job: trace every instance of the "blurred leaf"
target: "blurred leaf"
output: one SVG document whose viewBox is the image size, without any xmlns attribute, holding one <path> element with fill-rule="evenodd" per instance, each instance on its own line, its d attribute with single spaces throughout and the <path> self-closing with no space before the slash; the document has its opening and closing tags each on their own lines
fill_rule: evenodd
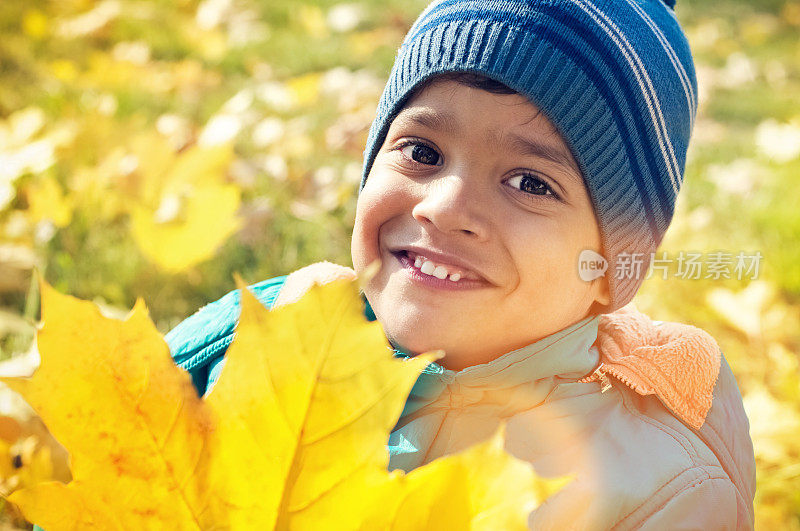
<svg viewBox="0 0 800 531">
<path fill-rule="evenodd" d="M 65 83 L 71 83 L 75 81 L 78 76 L 78 72 L 75 64 L 71 61 L 63 59 L 59 59 L 51 62 L 50 64 L 50 68 L 54 76 L 61 81 Z"/>
<path fill-rule="evenodd" d="M 402 39 L 402 35 L 398 35 L 395 31 L 385 28 L 376 28 L 374 29 L 354 32 L 349 34 L 347 38 L 348 46 L 350 50 L 356 57 L 364 59 L 369 57 L 379 48 L 383 46 L 390 46 L 394 47 L 396 40 Z"/>
<path fill-rule="evenodd" d="M 23 21 L 23 30 L 25 34 L 35 39 L 40 39 L 47 34 L 49 27 L 47 16 L 41 11 L 37 9 L 33 9 L 26 12 Z"/>
<path fill-rule="evenodd" d="M 299 6 L 297 13 L 300 22 L 307 34 L 313 38 L 318 39 L 327 38 L 330 32 L 326 22 L 326 18 L 321 8 L 315 5 L 304 4 Z"/>
<path fill-rule="evenodd" d="M 293 97 L 297 105 L 304 107 L 310 106 L 317 102 L 320 96 L 320 81 L 323 74 L 315 72 L 296 77 L 287 81 L 286 85 Z"/>
<path fill-rule="evenodd" d="M 795 462 L 800 445 L 797 439 L 797 435 L 800 431 L 800 414 L 794 407 L 776 400 L 764 387 L 752 391 L 745 395 L 744 400 L 745 409 L 750 423 L 750 433 L 754 443 L 754 447 L 757 458 L 777 464 Z"/>
<path fill-rule="evenodd" d="M 187 184 L 201 186 L 219 184 L 225 181 L 225 172 L 233 157 L 233 147 L 229 144 L 220 144 L 211 146 L 194 146 L 181 153 L 167 173 L 164 178 L 164 191 L 170 191 L 182 188 Z"/>
<path fill-rule="evenodd" d="M 758 125 L 756 132 L 756 144 L 760 152 L 778 163 L 786 163 L 796 158 L 800 157 L 800 118 L 796 123 L 780 124 L 774 120 L 767 120 Z"/>
<path fill-rule="evenodd" d="M 26 193 L 29 207 L 28 211 L 30 218 L 34 221 L 50 220 L 58 227 L 66 227 L 72 219 L 73 203 L 68 194 L 64 193 L 61 187 L 54 178 L 47 176 L 35 181 L 26 188 Z"/>
<path fill-rule="evenodd" d="M 753 281 L 746 288 L 737 293 L 723 288 L 717 288 L 710 291 L 707 298 L 710 306 L 720 314 L 730 324 L 751 337 L 760 335 L 762 328 L 762 317 L 766 304 L 774 294 L 773 288 L 766 281 Z"/>
<path fill-rule="evenodd" d="M 140 203 L 156 209 L 164 194 L 181 193 L 191 187 L 224 184 L 226 179 L 225 172 L 233 158 L 233 147 L 227 143 L 208 146 L 193 145 L 180 153 L 175 153 L 169 144 L 159 135 L 148 133 L 137 136 L 133 141 L 131 146 L 136 158 L 137 168 L 132 178 L 134 193 L 140 198 Z"/>
<path fill-rule="evenodd" d="M 207 184 L 194 187 L 181 196 L 183 202 L 175 207 L 180 210 L 166 219 L 158 219 L 159 210 L 154 211 L 140 206 L 134 206 L 132 210 L 131 226 L 133 237 L 145 255 L 151 260 L 169 272 L 177 272 L 188 268 L 213 256 L 218 247 L 239 227 L 240 223 L 236 216 L 240 203 L 240 190 L 234 185 Z"/>
</svg>

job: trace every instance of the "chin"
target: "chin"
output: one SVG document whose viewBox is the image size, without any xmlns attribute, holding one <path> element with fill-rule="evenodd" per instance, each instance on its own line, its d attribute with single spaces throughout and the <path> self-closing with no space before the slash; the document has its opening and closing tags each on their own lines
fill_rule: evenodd
<svg viewBox="0 0 800 531">
<path fill-rule="evenodd" d="M 408 304 L 399 304 L 396 299 L 392 299 L 392 304 L 388 306 L 388 311 L 382 311 L 386 307 L 380 302 L 372 308 L 384 328 L 386 336 L 396 348 L 410 355 L 415 355 L 431 351 L 442 350 L 446 352 L 462 351 L 465 347 L 465 339 L 463 330 L 453 329 L 452 322 L 462 322 L 464 316 L 458 312 L 453 312 L 451 307 L 435 308 L 426 305 Z"/>
<path fill-rule="evenodd" d="M 419 354 L 428 351 L 430 343 L 416 333 L 406 333 L 394 331 L 387 331 L 387 337 L 398 349 L 405 353 L 413 355 Z"/>
<path fill-rule="evenodd" d="M 394 345 L 403 352 L 411 355 L 415 355 L 431 351 L 440 350 L 445 350 L 442 346 L 449 343 L 443 338 L 437 337 L 433 330 L 426 330 L 426 327 L 411 325 L 412 326 L 395 327 L 395 329 L 386 331 L 387 336 Z"/>
</svg>

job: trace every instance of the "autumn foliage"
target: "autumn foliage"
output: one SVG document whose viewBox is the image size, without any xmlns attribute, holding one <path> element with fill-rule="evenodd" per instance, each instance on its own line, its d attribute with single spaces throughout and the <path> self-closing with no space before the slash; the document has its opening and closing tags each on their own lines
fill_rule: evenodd
<svg viewBox="0 0 800 531">
<path fill-rule="evenodd" d="M 489 440 L 459 454 L 440 458 L 411 472 L 388 471 L 387 438 L 418 375 L 434 354 L 425 354 L 404 362 L 393 358 L 379 325 L 365 320 L 355 283 L 342 281 L 312 288 L 299 302 L 270 312 L 243 288 L 242 314 L 219 381 L 205 398 L 198 397 L 188 374 L 173 363 L 167 346 L 139 302 L 125 321 L 103 317 L 94 304 L 62 295 L 43 283 L 43 325 L 37 337 L 42 364 L 30 379 L 6 378 L 2 380 L 25 397 L 69 452 L 73 479 L 69 484 L 47 481 L 13 493 L 8 499 L 20 507 L 25 517 L 50 531 L 79 528 L 262 529 L 526 529 L 527 514 L 561 482 L 537 479 L 530 465 L 504 452 L 502 428 Z"/>
</svg>

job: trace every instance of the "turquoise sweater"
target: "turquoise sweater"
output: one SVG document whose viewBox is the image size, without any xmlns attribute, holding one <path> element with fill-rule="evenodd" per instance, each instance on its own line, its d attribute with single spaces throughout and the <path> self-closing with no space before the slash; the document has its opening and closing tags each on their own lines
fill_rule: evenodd
<svg viewBox="0 0 800 531">
<path fill-rule="evenodd" d="M 206 394 L 217 379 L 224 363 L 224 355 L 234 336 L 234 330 L 240 313 L 240 290 L 233 290 L 218 300 L 203 307 L 172 330 L 165 337 L 173 358 L 177 365 L 189 372 L 200 397 Z M 287 276 L 279 276 L 252 285 L 248 287 L 257 299 L 268 308 L 272 307 Z"/>
</svg>

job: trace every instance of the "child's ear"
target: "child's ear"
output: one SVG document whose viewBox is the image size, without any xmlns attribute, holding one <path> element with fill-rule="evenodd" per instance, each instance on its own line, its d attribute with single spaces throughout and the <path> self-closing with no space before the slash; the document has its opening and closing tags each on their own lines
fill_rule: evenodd
<svg viewBox="0 0 800 531">
<path fill-rule="evenodd" d="M 594 299 L 590 305 L 587 313 L 585 317 L 591 316 L 595 316 L 606 313 L 609 313 L 609 306 L 611 299 L 607 280 L 604 275 L 592 280 L 591 290 L 593 291 L 592 295 Z"/>
<path fill-rule="evenodd" d="M 605 275 L 592 279 L 593 287 L 595 294 L 594 296 L 596 305 L 608 306 L 611 302 L 610 291 L 608 281 Z"/>
</svg>

